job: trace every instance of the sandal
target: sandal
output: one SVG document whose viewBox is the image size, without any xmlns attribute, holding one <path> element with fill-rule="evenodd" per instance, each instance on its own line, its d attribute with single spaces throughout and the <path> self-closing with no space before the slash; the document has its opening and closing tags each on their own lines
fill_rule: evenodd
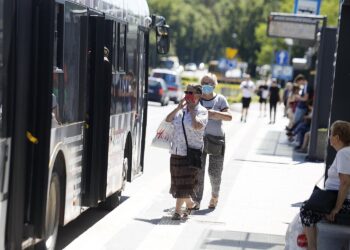
<svg viewBox="0 0 350 250">
<path fill-rule="evenodd" d="M 194 205 L 190 208 L 186 208 L 186 212 L 189 216 L 192 212 L 192 211 L 196 211 L 200 209 L 200 204 L 198 202 L 194 201 Z"/>
<path fill-rule="evenodd" d="M 217 205 L 218 201 L 218 198 L 212 197 L 209 204 L 208 208 L 211 209 L 215 209 Z"/>
<path fill-rule="evenodd" d="M 174 220 L 180 220 L 181 219 L 181 215 L 179 213 L 175 212 L 172 217 L 171 219 Z"/>
</svg>

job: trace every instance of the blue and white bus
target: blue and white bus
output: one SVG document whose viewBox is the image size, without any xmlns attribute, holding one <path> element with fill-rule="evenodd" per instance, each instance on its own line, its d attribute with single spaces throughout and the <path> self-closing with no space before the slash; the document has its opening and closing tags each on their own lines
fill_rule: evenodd
<svg viewBox="0 0 350 250">
<path fill-rule="evenodd" d="M 151 18 L 146 0 L 0 0 L 0 208 L 0 249 L 22 249 L 33 246 L 39 249 L 54 249 L 59 225 L 64 225 L 73 220 L 89 207 L 101 206 L 111 210 L 117 206 L 126 181 L 131 181 L 143 172 L 143 162 L 147 109 L 148 43 L 151 28 L 156 27 L 158 53 L 166 53 L 169 48 L 168 29 L 163 18 Z"/>
</svg>

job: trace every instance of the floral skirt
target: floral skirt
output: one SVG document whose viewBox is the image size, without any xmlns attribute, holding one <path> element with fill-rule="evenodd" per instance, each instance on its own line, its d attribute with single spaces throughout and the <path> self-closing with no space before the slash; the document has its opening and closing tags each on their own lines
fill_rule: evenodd
<svg viewBox="0 0 350 250">
<path fill-rule="evenodd" d="M 301 221 L 303 226 L 309 227 L 314 226 L 320 221 L 324 218 L 324 214 L 319 213 L 312 210 L 308 209 L 305 208 L 305 202 L 304 202 L 300 209 L 300 215 Z M 343 204 L 343 206 L 339 213 L 345 213 L 350 214 L 350 200 L 348 199 L 346 199 Z"/>
<path fill-rule="evenodd" d="M 174 198 L 187 198 L 194 197 L 196 191 L 198 187 L 198 169 L 189 167 L 185 156 L 171 155 L 170 162 L 171 183 L 170 192 Z"/>
</svg>

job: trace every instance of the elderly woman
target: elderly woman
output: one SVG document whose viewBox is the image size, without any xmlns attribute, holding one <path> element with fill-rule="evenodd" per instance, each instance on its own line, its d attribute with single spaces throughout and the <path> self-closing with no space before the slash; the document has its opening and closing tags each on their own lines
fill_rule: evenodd
<svg viewBox="0 0 350 250">
<path fill-rule="evenodd" d="M 170 122 L 174 125 L 175 135 L 172 142 L 170 163 L 171 183 L 170 193 L 176 200 L 175 212 L 172 218 L 174 220 L 181 220 L 181 208 L 184 203 L 186 203 L 187 211 L 189 212 L 197 205 L 192 199 L 198 184 L 198 169 L 189 166 L 186 156 L 187 154 L 187 148 L 185 136 L 185 132 L 189 148 L 199 149 L 203 149 L 203 140 L 204 130 L 208 120 L 208 111 L 199 103 L 202 92 L 202 87 L 199 85 L 188 85 L 185 94 L 185 98 L 181 100 L 177 107 L 166 117 L 166 121 Z M 183 216 L 187 216 L 186 212 Z"/>
<path fill-rule="evenodd" d="M 232 121 L 232 116 L 229 110 L 229 105 L 226 99 L 223 95 L 215 93 L 214 90 L 217 84 L 217 77 L 213 74 L 208 74 L 201 79 L 201 84 L 203 89 L 203 93 L 201 103 L 208 111 L 208 123 L 205 129 L 205 137 L 211 136 L 212 139 L 218 138 L 225 142 L 224 138 L 225 134 L 222 125 L 222 121 Z M 217 153 L 212 152 L 205 148 L 202 157 L 202 168 L 199 172 L 199 187 L 195 199 L 198 204 L 195 209 L 198 210 L 200 207 L 200 203 L 202 199 L 204 186 L 204 182 L 206 159 L 209 154 L 209 165 L 208 170 L 211 186 L 211 199 L 207 208 L 213 209 L 217 206 L 220 188 L 222 171 L 223 171 L 223 167 L 225 150 L 225 145 L 223 145 L 221 151 Z"/>
<path fill-rule="evenodd" d="M 343 121 L 336 121 L 331 125 L 330 138 L 330 144 L 337 152 L 336 156 L 331 166 L 328 171 L 328 177 L 325 183 L 325 190 L 338 190 L 337 201 L 332 211 L 326 217 L 329 221 L 334 221 L 336 214 L 341 213 L 350 213 L 350 123 Z M 304 203 L 300 210 L 301 223 L 303 224 L 308 241 L 308 250 L 317 250 L 316 241 L 316 229 L 315 225 L 324 217 L 324 215 L 305 208 L 306 203 Z"/>
</svg>

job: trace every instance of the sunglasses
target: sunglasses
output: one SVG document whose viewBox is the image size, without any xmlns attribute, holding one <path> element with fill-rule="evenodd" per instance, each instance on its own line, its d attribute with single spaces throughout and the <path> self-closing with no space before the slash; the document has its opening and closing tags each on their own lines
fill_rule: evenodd
<svg viewBox="0 0 350 250">
<path fill-rule="evenodd" d="M 195 93 L 192 91 L 184 91 L 185 94 L 193 95 Z"/>
<path fill-rule="evenodd" d="M 214 85 L 214 83 L 212 82 L 201 82 L 201 85 Z"/>
</svg>

